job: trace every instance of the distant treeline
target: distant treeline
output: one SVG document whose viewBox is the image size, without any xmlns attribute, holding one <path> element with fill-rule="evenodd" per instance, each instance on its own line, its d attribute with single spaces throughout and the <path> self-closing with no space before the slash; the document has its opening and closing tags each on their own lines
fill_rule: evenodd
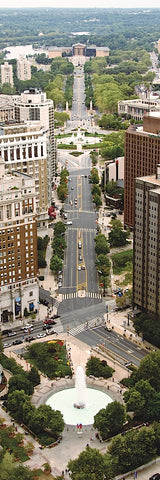
<svg viewBox="0 0 160 480">
<path fill-rule="evenodd" d="M 0 48 L 4 48 L 10 45 L 14 45 L 32 43 L 38 46 L 42 45 L 49 46 L 53 45 L 62 46 L 70 46 L 74 43 L 80 42 L 90 44 L 95 44 L 98 46 L 107 46 L 112 49 L 133 49 L 138 47 L 143 48 L 149 51 L 153 49 L 154 43 L 159 37 L 160 9 L 147 10 L 139 9 L 97 9 L 93 8 L 87 9 L 37 8 L 27 9 L 13 9 L 0 8 L 0 23 L 1 27 L 0 44 Z M 76 32 L 88 32 L 88 34 L 80 34 L 76 35 Z"/>
</svg>

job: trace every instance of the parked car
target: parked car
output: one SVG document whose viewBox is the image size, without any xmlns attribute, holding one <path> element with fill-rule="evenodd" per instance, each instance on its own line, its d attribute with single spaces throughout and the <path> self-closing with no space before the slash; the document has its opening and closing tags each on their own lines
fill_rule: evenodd
<svg viewBox="0 0 160 480">
<path fill-rule="evenodd" d="M 47 331 L 46 329 L 46 335 L 49 335 L 56 334 L 56 331 L 54 330 Z"/>
<path fill-rule="evenodd" d="M 27 333 L 29 332 L 27 331 L 33 331 L 33 327 L 26 327 L 25 329 L 24 327 L 24 332 Z"/>
<path fill-rule="evenodd" d="M 3 348 L 7 348 L 13 345 L 11 344 L 13 343 L 4 343 L 3 346 Z M 2 397 L 1 398 L 2 400 Z"/>
<path fill-rule="evenodd" d="M 51 318 L 45 319 L 44 322 L 45 325 L 52 325 L 56 324 L 56 323 L 53 318 L 52 316 Z"/>
<path fill-rule="evenodd" d="M 46 333 L 42 333 L 44 332 L 37 334 L 37 338 L 42 338 L 46 336 Z"/>
<path fill-rule="evenodd" d="M 66 225 L 72 225 L 72 221 L 70 220 L 66 222 Z"/>
<path fill-rule="evenodd" d="M 24 343 L 22 342 L 24 341 L 20 340 L 16 339 L 18 340 L 13 341 L 13 345 L 18 345 Z"/>
<path fill-rule="evenodd" d="M 31 342 L 31 341 L 35 340 L 35 337 L 31 336 L 29 336 L 25 338 L 26 343 L 27 342 Z"/>
<path fill-rule="evenodd" d="M 43 330 L 47 330 L 52 329 L 52 324 L 44 324 L 43 326 Z"/>
<path fill-rule="evenodd" d="M 156 473 L 152 475 L 149 479 L 150 480 L 160 480 L 160 474 L 158 473 Z"/>
<path fill-rule="evenodd" d="M 2 330 L 1 335 L 4 336 L 2 335 L 7 335 L 12 331 L 9 329 L 4 329 L 6 330 Z"/>
<path fill-rule="evenodd" d="M 16 332 L 12 331 L 11 330 L 8 334 L 8 337 L 15 336 L 16 334 Z"/>
</svg>

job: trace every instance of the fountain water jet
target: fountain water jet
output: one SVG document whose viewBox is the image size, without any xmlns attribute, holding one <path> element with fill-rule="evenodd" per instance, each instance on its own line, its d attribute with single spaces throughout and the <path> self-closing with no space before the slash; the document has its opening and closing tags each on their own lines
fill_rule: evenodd
<svg viewBox="0 0 160 480">
<path fill-rule="evenodd" d="M 75 403 L 73 405 L 74 407 L 79 409 L 84 408 L 85 408 L 87 403 L 86 398 L 86 386 L 85 373 L 82 367 L 80 366 L 78 366 L 76 373 L 75 387 L 76 399 Z"/>
</svg>

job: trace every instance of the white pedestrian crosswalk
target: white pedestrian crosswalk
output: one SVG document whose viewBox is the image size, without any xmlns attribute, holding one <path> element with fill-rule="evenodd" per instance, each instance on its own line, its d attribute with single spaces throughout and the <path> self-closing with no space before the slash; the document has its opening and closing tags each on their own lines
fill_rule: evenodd
<svg viewBox="0 0 160 480">
<path fill-rule="evenodd" d="M 99 317 L 95 318 L 77 326 L 69 330 L 68 333 L 73 336 L 75 336 L 82 332 L 83 332 L 88 329 L 95 328 L 103 323 L 103 318 Z"/>
<path fill-rule="evenodd" d="M 73 293 L 68 293 L 62 294 L 62 300 L 70 299 L 74 298 L 78 298 L 78 292 L 71 292 Z M 89 298 L 93 298 L 102 299 L 102 295 L 100 293 L 92 292 L 85 292 L 85 297 Z"/>
<path fill-rule="evenodd" d="M 80 230 L 82 232 L 93 232 L 95 234 L 96 233 L 96 229 L 86 228 L 73 227 L 71 226 L 69 227 L 68 225 L 67 230 L 67 231 L 72 230 L 76 230 L 74 231 Z"/>
</svg>

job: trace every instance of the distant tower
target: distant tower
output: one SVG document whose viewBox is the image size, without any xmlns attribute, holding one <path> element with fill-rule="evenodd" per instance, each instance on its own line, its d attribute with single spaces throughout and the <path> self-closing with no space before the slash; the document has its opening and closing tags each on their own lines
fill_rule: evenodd
<svg viewBox="0 0 160 480">
<path fill-rule="evenodd" d="M 12 65 L 9 65 L 8 62 L 4 62 L 3 66 L 2 64 L 1 67 L 1 84 L 8 83 L 13 87 L 13 72 Z"/>
<path fill-rule="evenodd" d="M 17 60 L 17 76 L 19 80 L 23 81 L 30 80 L 31 78 L 31 65 L 29 61 L 26 58 L 20 57 L 21 58 Z"/>
</svg>

